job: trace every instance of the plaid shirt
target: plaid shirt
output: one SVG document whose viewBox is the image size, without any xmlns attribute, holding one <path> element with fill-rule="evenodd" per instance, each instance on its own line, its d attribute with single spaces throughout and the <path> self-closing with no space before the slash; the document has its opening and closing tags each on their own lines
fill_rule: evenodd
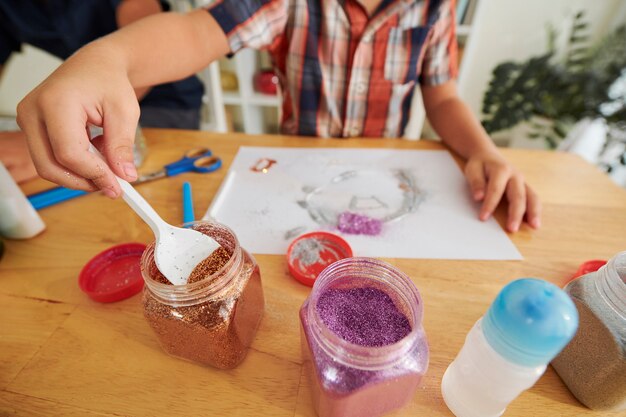
<svg viewBox="0 0 626 417">
<path fill-rule="evenodd" d="M 371 17 L 357 0 L 219 0 L 207 8 L 225 32 L 233 54 L 243 48 L 266 49 L 270 52 L 276 72 L 280 80 L 283 100 L 281 125 L 283 133 L 327 137 L 401 137 L 408 120 L 411 100 L 416 84 L 437 85 L 456 77 L 457 67 L 457 48 L 455 32 L 454 0 L 383 0 Z"/>
</svg>

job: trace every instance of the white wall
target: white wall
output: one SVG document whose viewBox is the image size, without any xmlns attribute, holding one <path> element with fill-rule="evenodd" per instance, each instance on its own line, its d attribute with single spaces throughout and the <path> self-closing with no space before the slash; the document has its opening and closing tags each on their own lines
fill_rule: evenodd
<svg viewBox="0 0 626 417">
<path fill-rule="evenodd" d="M 0 116 L 4 116 L 15 117 L 15 106 L 22 98 L 42 81 L 61 64 L 61 60 L 41 50 L 24 44 L 22 53 L 14 53 L 6 64 L 0 79 Z"/>
<path fill-rule="evenodd" d="M 520 61 L 547 51 L 547 33 L 546 26 L 549 22 L 556 27 L 567 27 L 573 15 L 582 9 L 586 10 L 586 18 L 590 25 L 592 37 L 597 39 L 610 28 L 626 21 L 626 1 L 622 0 L 477 0 L 479 1 L 461 65 L 459 84 L 460 95 L 478 117 L 481 117 L 482 98 L 489 82 L 493 68 L 502 62 L 511 60 Z"/>
</svg>

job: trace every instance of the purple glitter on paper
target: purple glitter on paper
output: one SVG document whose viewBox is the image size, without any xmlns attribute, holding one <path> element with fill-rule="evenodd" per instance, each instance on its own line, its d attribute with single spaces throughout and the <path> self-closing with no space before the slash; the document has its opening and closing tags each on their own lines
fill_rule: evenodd
<svg viewBox="0 0 626 417">
<path fill-rule="evenodd" d="M 337 226 L 338 230 L 344 233 L 352 234 L 377 235 L 381 233 L 383 221 L 366 216 L 345 211 L 338 216 L 338 224 Z"/>
<path fill-rule="evenodd" d="M 317 303 L 316 308 L 322 320 L 330 330 L 348 342 L 362 346 L 373 347 L 385 346 L 398 342 L 409 334 L 411 330 L 411 326 L 407 318 L 396 306 L 387 293 L 378 289 L 370 287 L 362 288 L 340 289 L 330 289 L 321 294 Z"/>
</svg>

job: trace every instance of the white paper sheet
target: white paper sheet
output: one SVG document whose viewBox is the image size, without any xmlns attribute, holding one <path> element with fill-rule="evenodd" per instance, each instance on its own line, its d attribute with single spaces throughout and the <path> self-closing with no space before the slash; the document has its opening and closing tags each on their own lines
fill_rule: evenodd
<svg viewBox="0 0 626 417">
<path fill-rule="evenodd" d="M 241 147 L 224 181 L 204 218 L 211 217 L 233 229 L 244 247 L 250 252 L 260 254 L 285 254 L 289 244 L 297 234 L 317 230 L 328 230 L 339 234 L 351 244 L 355 256 L 411 258 L 503 260 L 519 260 L 522 256 L 494 219 L 482 223 L 478 218 L 479 205 L 472 201 L 466 181 L 451 156 L 445 151 L 365 149 Z M 400 170 L 407 175 L 419 191 L 417 199 L 413 200 L 413 211 L 399 218 L 384 222 L 382 232 L 376 236 L 347 234 L 338 232 L 335 225 L 320 221 L 318 206 L 332 207 L 321 211 L 324 218 L 336 218 L 337 208 L 366 215 L 375 219 L 394 216 L 406 200 L 405 186 L 399 186 L 395 173 Z M 278 161 L 264 173 L 251 170 L 263 157 Z M 346 173 L 355 177 L 344 181 Z"/>
</svg>

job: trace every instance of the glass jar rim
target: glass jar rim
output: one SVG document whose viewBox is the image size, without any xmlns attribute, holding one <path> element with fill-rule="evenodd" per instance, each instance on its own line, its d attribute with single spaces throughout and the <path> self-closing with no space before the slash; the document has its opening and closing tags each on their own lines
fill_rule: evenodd
<svg viewBox="0 0 626 417">
<path fill-rule="evenodd" d="M 420 336 L 423 332 L 422 322 L 423 312 L 423 304 L 418 290 L 408 276 L 389 263 L 372 258 L 362 257 L 353 257 L 340 260 L 328 266 L 317 278 L 310 296 L 307 313 L 314 328 L 312 335 L 316 340 L 317 344 L 330 356 L 347 366 L 367 370 L 374 370 L 383 369 L 393 365 L 406 356 L 419 340 Z M 316 307 L 318 298 L 330 284 L 338 278 L 334 274 L 346 267 L 356 266 L 357 264 L 370 266 L 379 272 L 383 271 L 394 277 L 394 283 L 385 277 L 360 275 L 361 278 L 375 280 L 383 284 L 400 297 L 409 309 L 411 325 L 411 330 L 406 336 L 394 343 L 382 346 L 366 346 L 355 344 L 344 339 L 331 330 L 323 321 Z"/>
<path fill-rule="evenodd" d="M 196 282 L 180 285 L 176 285 L 161 283 L 153 279 L 148 273 L 147 268 L 144 267 L 153 253 L 155 242 L 152 242 L 148 245 L 141 258 L 141 272 L 147 288 L 159 301 L 167 304 L 181 306 L 197 304 L 203 301 L 206 297 L 215 296 L 228 287 L 233 280 L 242 263 L 241 247 L 237 238 L 232 229 L 218 222 L 201 220 L 185 223 L 183 226 L 187 227 L 199 225 L 207 225 L 225 231 L 233 245 L 233 251 L 228 261 L 220 268 L 213 273 Z M 227 273 L 230 271 L 234 273 Z"/>
<path fill-rule="evenodd" d="M 594 280 L 597 290 L 608 305 L 621 317 L 626 320 L 626 283 L 618 270 L 623 271 L 622 273 L 626 273 L 626 250 L 614 256 L 604 265 L 598 271 L 599 279 Z"/>
</svg>

